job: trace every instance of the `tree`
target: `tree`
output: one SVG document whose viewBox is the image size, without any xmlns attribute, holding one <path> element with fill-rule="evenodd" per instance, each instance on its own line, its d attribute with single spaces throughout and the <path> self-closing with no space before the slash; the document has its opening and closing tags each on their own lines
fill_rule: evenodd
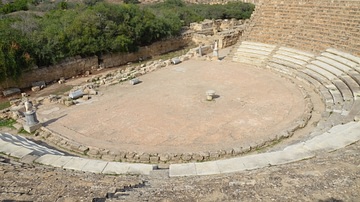
<svg viewBox="0 0 360 202">
<path fill-rule="evenodd" d="M 10 24 L 14 22 L 14 19 L 4 18 L 0 23 L 0 79 L 3 80 L 9 78 L 16 80 L 20 77 L 22 72 L 27 69 L 32 65 L 33 60 L 31 56 L 27 50 L 27 46 L 28 40 L 25 38 L 21 37 L 21 33 L 16 30 L 11 28 Z"/>
</svg>

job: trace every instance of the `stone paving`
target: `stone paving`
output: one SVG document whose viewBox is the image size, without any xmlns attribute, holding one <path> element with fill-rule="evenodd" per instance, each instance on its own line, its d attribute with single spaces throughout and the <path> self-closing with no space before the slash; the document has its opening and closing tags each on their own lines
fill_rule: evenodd
<svg viewBox="0 0 360 202">
<path fill-rule="evenodd" d="M 102 88 L 99 96 L 94 96 L 90 99 L 75 106 L 67 107 L 57 104 L 51 104 L 40 106 L 37 112 L 39 120 L 45 123 L 45 127 L 75 142 L 90 147 L 96 147 L 116 152 L 130 152 L 154 154 L 176 153 L 177 154 L 226 150 L 254 145 L 257 140 L 266 140 L 274 138 L 284 129 L 301 119 L 306 108 L 306 102 L 299 86 L 271 72 L 255 68 L 250 65 L 240 65 L 236 63 L 225 61 L 212 61 L 190 60 L 179 64 L 166 67 L 138 77 L 143 82 L 134 86 L 127 82 Z M 215 90 L 216 98 L 212 101 L 206 101 L 206 94 L 207 90 Z"/>
<path fill-rule="evenodd" d="M 336 126 L 324 134 L 316 136 L 309 140 L 288 146 L 281 151 L 269 152 L 234 158 L 200 163 L 176 164 L 171 164 L 169 170 L 169 176 L 172 177 L 198 175 L 203 175 L 220 174 L 250 170 L 262 168 L 270 166 L 285 164 L 306 159 L 313 158 L 318 153 L 331 152 L 337 150 L 360 140 L 360 122 L 350 122 L 346 124 Z M 108 174 L 140 174 L 149 175 L 152 170 L 156 169 L 156 165 L 123 163 L 117 162 L 109 162 L 98 160 L 88 159 L 72 156 L 65 156 L 64 153 L 60 152 L 38 145 L 31 141 L 19 136 L 13 136 L 9 134 L 0 134 L 0 152 L 19 158 L 22 158 L 30 154 L 34 154 L 40 156 L 33 161 L 41 164 L 68 169 L 88 172 Z"/>
<path fill-rule="evenodd" d="M 149 175 L 152 170 L 156 168 L 156 165 L 144 164 L 136 164 L 116 162 L 111 162 L 99 160 L 81 158 L 79 157 L 66 155 L 62 152 L 55 150 L 36 144 L 36 143 L 18 135 L 13 135 L 5 133 L 0 133 L 0 152 L 21 159 L 25 159 L 30 157 L 27 156 L 33 156 L 32 161 L 38 163 L 45 165 L 49 165 L 54 167 L 58 167 L 68 169 L 89 172 L 93 173 L 114 174 L 138 174 Z"/>
<path fill-rule="evenodd" d="M 201 163 L 175 164 L 170 165 L 170 176 L 181 176 L 202 175 L 219 174 L 249 170 L 257 169 L 277 165 L 285 164 L 315 157 L 319 153 L 331 152 L 337 150 L 360 140 L 360 122 L 350 122 L 343 125 L 339 125 L 334 127 L 326 133 L 317 136 L 309 140 L 288 146 L 280 151 L 257 154 L 247 156 Z"/>
<path fill-rule="evenodd" d="M 302 201 L 333 202 L 337 201 L 358 202 L 360 197 L 360 141 L 333 152 L 319 154 L 313 158 L 292 163 L 260 169 L 215 175 L 176 177 L 169 178 L 167 170 L 153 170 L 150 175 L 107 175 L 63 169 L 36 164 L 24 164 L 0 155 L 0 201 L 54 201 L 58 202 L 79 201 L 184 201 L 275 201 L 283 202 L 294 201 Z"/>
</svg>

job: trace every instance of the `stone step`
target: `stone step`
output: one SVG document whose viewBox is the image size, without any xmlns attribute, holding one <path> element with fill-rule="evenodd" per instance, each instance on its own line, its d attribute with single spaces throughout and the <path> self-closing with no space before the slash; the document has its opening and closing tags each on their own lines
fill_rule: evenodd
<svg viewBox="0 0 360 202">
<path fill-rule="evenodd" d="M 354 62 L 358 64 L 356 65 L 360 65 L 360 58 L 345 52 L 339 51 L 333 48 L 330 48 L 326 50 L 326 51 L 331 53 L 342 57 L 346 59 Z"/>
<path fill-rule="evenodd" d="M 354 70 L 347 73 L 356 81 L 359 86 L 360 84 L 360 74 L 356 71 Z"/>
<path fill-rule="evenodd" d="M 318 60 L 315 60 L 311 61 L 311 64 L 313 64 L 323 69 L 328 71 L 338 77 L 340 77 L 345 74 L 346 74 L 346 73 L 340 70 L 333 66 Z"/>
<path fill-rule="evenodd" d="M 303 59 L 301 60 L 308 61 L 315 57 L 314 56 L 313 54 L 302 51 L 296 49 L 284 47 L 280 47 L 279 50 L 280 51 L 285 51 L 289 53 L 291 53 L 292 56 L 296 58 L 296 57 L 300 57 L 297 59 Z"/>
<path fill-rule="evenodd" d="M 266 55 L 261 55 L 256 53 L 248 52 L 236 52 L 234 55 L 234 57 L 243 57 L 257 59 L 264 60 L 268 58 L 268 56 Z"/>
<path fill-rule="evenodd" d="M 290 57 L 286 55 L 279 54 L 277 51 L 273 56 L 275 58 L 287 61 L 298 65 L 302 66 L 307 64 L 307 62 L 291 57 Z"/>
<path fill-rule="evenodd" d="M 276 47 L 276 45 L 274 45 L 263 43 L 248 41 L 244 41 L 240 44 L 254 46 L 263 47 L 271 49 L 275 49 Z"/>
<path fill-rule="evenodd" d="M 296 59 L 301 60 L 305 62 L 307 62 L 313 58 L 306 57 L 308 56 L 303 56 L 299 54 L 293 53 L 287 51 L 281 50 L 279 50 L 275 53 L 279 55 L 283 55 Z"/>
<path fill-rule="evenodd" d="M 321 61 L 315 60 L 310 63 L 313 64 L 323 69 L 328 71 L 336 76 L 340 79 L 343 80 L 350 89 L 353 94 L 353 97 L 356 97 L 360 91 L 360 87 L 357 82 L 357 81 L 348 75 L 347 74 L 347 73 L 340 70 L 333 66 L 323 62 Z"/>
<path fill-rule="evenodd" d="M 5 140 L 3 141 L 10 142 L 15 146 L 23 147 L 28 149 L 32 151 L 32 155 L 33 154 L 38 156 L 46 154 L 51 154 L 64 155 L 64 153 L 59 151 L 42 146 L 34 142 L 29 140 L 26 138 L 19 135 L 14 135 L 6 133 L 0 133 L 0 139 Z"/>
<path fill-rule="evenodd" d="M 326 57 L 330 58 L 343 64 L 350 67 L 350 68 L 355 69 L 356 69 L 357 64 L 354 62 L 338 55 L 328 52 L 324 52 L 320 54 Z"/>
<path fill-rule="evenodd" d="M 175 164 L 171 164 L 169 168 L 169 177 L 191 176 L 195 176 L 219 174 L 237 172 L 262 168 L 274 165 L 279 165 L 293 162 L 314 157 L 317 152 L 330 152 L 337 150 L 360 140 L 360 122 L 352 122 L 346 124 L 346 127 L 337 124 L 332 126 L 329 132 L 325 132 L 305 141 L 290 145 L 283 149 L 284 150 L 258 154 L 254 154 L 246 156 L 214 161 L 209 162 L 197 163 Z"/>
<path fill-rule="evenodd" d="M 344 147 L 348 145 L 353 143 L 355 140 L 359 140 L 360 136 L 359 129 L 360 131 L 360 123 L 358 122 L 350 122 L 343 125 L 337 125 L 333 127 L 327 132 L 317 136 L 305 142 L 304 145 L 305 147 L 312 148 L 326 152 L 331 152 Z"/>
<path fill-rule="evenodd" d="M 328 57 L 323 56 L 320 56 L 316 57 L 316 60 L 318 60 L 328 64 L 334 66 L 339 69 L 343 71 L 344 72 L 349 72 L 354 69 L 350 67 Z"/>
<path fill-rule="evenodd" d="M 295 70 L 304 68 L 302 66 L 288 61 L 276 58 L 272 57 L 274 58 L 271 58 L 269 62 L 275 63 L 277 64 L 286 66 L 286 67 L 294 69 Z"/>
<path fill-rule="evenodd" d="M 260 55 L 268 56 L 271 52 L 266 51 L 257 49 L 252 49 L 241 46 L 237 49 L 237 53 L 248 53 Z"/>
<path fill-rule="evenodd" d="M 353 100 L 354 97 L 353 96 L 352 92 L 349 88 L 343 81 L 339 80 L 333 80 L 334 85 L 338 88 L 342 95 L 344 101 L 348 101 Z"/>
<path fill-rule="evenodd" d="M 305 66 L 307 67 L 307 68 L 315 72 L 316 72 L 321 75 L 325 77 L 329 80 L 332 81 L 330 80 L 338 79 L 337 76 L 336 76 L 328 71 L 327 71 L 324 69 L 323 69 L 316 65 L 310 64 Z"/>
<path fill-rule="evenodd" d="M 316 72 L 324 77 L 325 77 L 332 82 L 337 85 L 338 89 L 340 90 L 342 95 L 344 96 L 344 100 L 348 100 L 357 95 L 357 91 L 358 89 L 355 85 L 354 88 L 354 93 L 352 93 L 352 92 L 348 86 L 336 76 L 328 71 L 325 70 L 315 65 L 310 64 L 306 66 L 308 67 L 307 68 L 315 72 Z M 353 85 L 354 85 L 352 79 L 348 79 L 350 80 L 348 82 Z M 343 77 L 343 79 L 349 78 L 347 77 Z M 350 91 L 352 95 L 350 97 Z"/>
<path fill-rule="evenodd" d="M 344 100 L 341 93 L 334 84 L 325 77 L 317 72 L 313 71 L 310 69 L 303 69 L 305 70 L 301 70 L 301 71 L 319 82 L 325 87 L 326 87 L 329 92 L 330 92 L 334 102 L 334 105 L 337 110 L 341 110 Z"/>
<path fill-rule="evenodd" d="M 348 75 L 345 75 L 341 77 L 350 89 L 352 91 L 354 99 L 355 98 L 360 97 L 360 87 L 356 80 L 354 80 L 354 78 Z"/>
<path fill-rule="evenodd" d="M 238 47 L 241 48 L 250 49 L 259 50 L 270 54 L 274 48 L 270 47 L 258 46 L 247 44 L 242 44 Z"/>
<path fill-rule="evenodd" d="M 328 89 L 321 83 L 317 80 L 310 76 L 302 72 L 298 71 L 297 73 L 296 71 L 296 78 L 308 83 L 313 86 L 314 86 L 316 91 L 320 94 L 321 94 L 324 102 L 327 108 L 332 110 L 332 109 L 335 104 L 335 102 L 332 95 Z"/>
<path fill-rule="evenodd" d="M 262 65 L 262 60 L 256 59 L 258 58 L 254 58 L 239 56 L 238 58 L 236 55 L 234 56 L 232 61 L 237 62 L 249 64 L 254 65 Z"/>
<path fill-rule="evenodd" d="M 283 73 L 287 75 L 292 75 L 293 73 L 290 68 L 287 67 L 281 64 L 276 63 L 269 61 L 267 64 L 266 68 L 277 71 Z"/>
<path fill-rule="evenodd" d="M 354 100 L 353 105 L 351 111 L 350 111 L 348 116 L 352 118 L 354 118 L 356 116 L 360 116 L 360 98 L 356 100 Z"/>
<path fill-rule="evenodd" d="M 113 174 L 135 174 L 150 175 L 151 171 L 157 168 L 155 165 L 147 164 L 129 163 L 113 162 L 101 161 L 103 160 L 88 159 L 72 156 L 63 156 L 48 154 L 42 156 L 35 160 L 35 162 L 46 165 L 63 168 L 68 169 L 81 171 L 94 173 Z"/>
</svg>

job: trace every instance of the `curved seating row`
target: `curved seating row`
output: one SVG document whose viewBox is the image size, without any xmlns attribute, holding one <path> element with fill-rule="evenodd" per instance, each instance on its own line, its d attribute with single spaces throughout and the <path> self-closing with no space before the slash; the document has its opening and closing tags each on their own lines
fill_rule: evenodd
<svg viewBox="0 0 360 202">
<path fill-rule="evenodd" d="M 310 53 L 291 48 L 254 42 L 243 41 L 240 45 L 233 57 L 233 61 L 242 62 L 265 67 L 274 70 L 284 73 L 311 84 L 322 97 L 326 107 L 327 115 L 322 122 L 327 122 L 329 127 L 353 120 L 355 116 L 360 115 L 360 68 L 360 57 L 355 56 L 332 48 L 329 48 L 319 54 Z M 253 53 L 255 51 L 269 47 L 273 47 L 265 54 Z"/>
</svg>

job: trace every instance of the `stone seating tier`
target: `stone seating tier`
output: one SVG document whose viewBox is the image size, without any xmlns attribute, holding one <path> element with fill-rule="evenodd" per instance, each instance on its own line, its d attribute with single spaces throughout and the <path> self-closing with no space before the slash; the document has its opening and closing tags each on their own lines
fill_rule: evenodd
<svg viewBox="0 0 360 202">
<path fill-rule="evenodd" d="M 359 58 L 353 55 L 331 48 L 325 49 L 322 53 L 314 54 L 287 47 L 277 46 L 267 56 L 262 55 L 257 58 L 255 53 L 247 63 L 254 64 L 258 64 L 251 62 L 259 60 L 263 62 L 259 66 L 268 68 L 296 78 L 305 82 L 314 87 L 316 91 L 322 96 L 326 109 L 323 115 L 323 119 L 318 124 L 318 128 L 327 129 L 339 124 L 345 123 L 352 120 L 355 116 L 360 114 L 359 98 L 360 86 L 359 80 L 360 76 L 360 72 L 357 70 L 359 66 Z M 265 46 L 258 42 L 251 42 L 247 41 L 241 43 L 237 49 L 238 52 L 233 55 L 238 55 L 233 60 L 242 62 L 246 61 L 246 53 L 239 53 L 239 52 L 252 49 L 250 44 L 254 43 L 254 47 Z M 242 48 L 246 43 L 246 49 Z"/>
</svg>

